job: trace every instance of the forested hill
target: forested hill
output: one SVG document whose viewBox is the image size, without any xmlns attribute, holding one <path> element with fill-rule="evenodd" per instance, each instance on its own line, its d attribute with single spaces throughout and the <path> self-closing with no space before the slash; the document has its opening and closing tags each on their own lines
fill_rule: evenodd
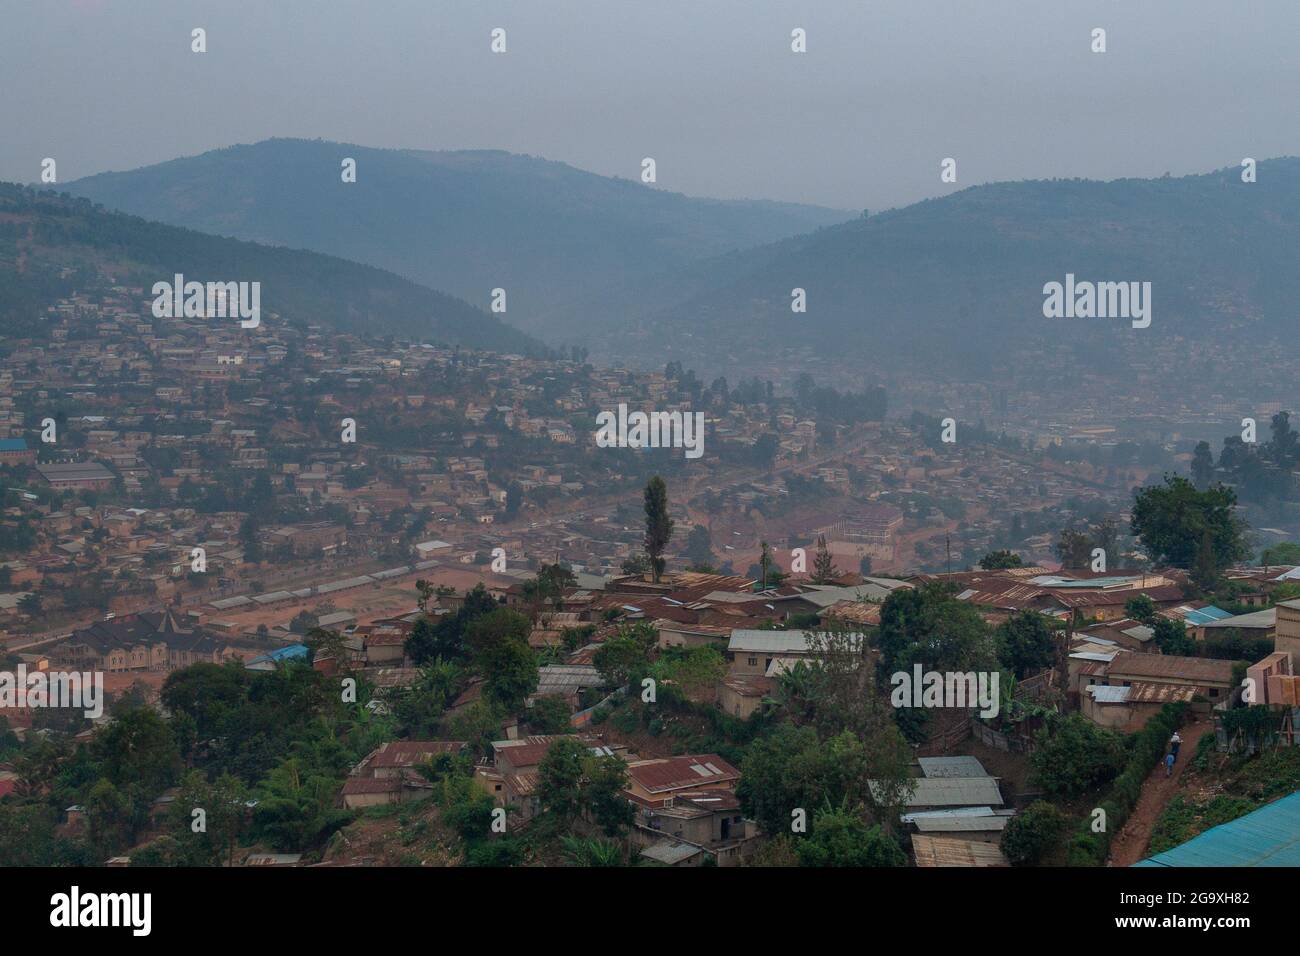
<svg viewBox="0 0 1300 956">
<path fill-rule="evenodd" d="M 0 182 L 0 332 L 22 336 L 55 298 L 87 285 L 105 267 L 120 281 L 146 287 L 179 273 L 198 281 L 260 281 L 262 310 L 355 332 L 390 333 L 425 341 L 507 352 L 534 353 L 543 349 L 539 342 L 463 301 L 379 269 L 320 254 L 219 237 L 103 209 L 88 200 Z"/>
<path fill-rule="evenodd" d="M 1300 158 L 1259 161 L 1256 182 L 1243 182 L 1239 165 L 1200 175 L 1107 181 L 1067 180 L 1008 182 L 983 185 L 718 259 L 703 261 L 639 290 L 644 307 L 623 320 L 643 337 L 693 336 L 694 342 L 796 341 L 826 358 L 908 357 L 930 368 L 949 361 L 948 373 L 978 372 L 1012 345 L 1038 340 L 1093 345 L 1100 360 L 1121 350 L 1134 355 L 1177 337 L 1192 343 L 1247 346 L 1294 330 L 1300 290 Z M 1044 283 L 1065 281 L 1067 273 L 1091 282 L 1151 282 L 1153 309 L 1151 326 L 1137 329 L 1118 319 L 1043 317 Z M 807 312 L 791 315 L 791 289 L 806 289 Z"/>
<path fill-rule="evenodd" d="M 847 219 L 850 213 L 815 206 L 758 200 L 719 200 L 691 197 L 672 190 L 672 167 L 659 168 L 657 186 L 641 183 L 641 154 L 629 156 L 625 177 L 603 176 L 548 159 L 496 150 L 398 150 L 316 140 L 278 138 L 203 153 L 129 171 L 98 174 L 67 184 L 66 190 L 129 213 L 226 236 L 314 250 L 381 267 L 480 305 L 495 287 L 508 289 L 510 321 L 531 333 L 555 338 L 589 333 L 591 324 L 569 307 L 585 295 L 687 265 L 701 259 L 803 233 Z M 593 322 L 617 316 L 619 302 L 606 298 Z M 356 181 L 342 182 L 342 163 L 347 157 L 356 161 Z"/>
</svg>

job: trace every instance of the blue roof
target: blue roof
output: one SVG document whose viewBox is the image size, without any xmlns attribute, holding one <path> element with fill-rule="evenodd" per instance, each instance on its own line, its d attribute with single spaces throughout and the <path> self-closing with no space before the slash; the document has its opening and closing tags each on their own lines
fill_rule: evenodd
<svg viewBox="0 0 1300 956">
<path fill-rule="evenodd" d="M 0 451 L 23 451 L 27 450 L 27 444 L 25 438 L 6 438 L 0 440 Z"/>
<path fill-rule="evenodd" d="M 1272 803 L 1236 820 L 1213 828 L 1179 846 L 1139 862 L 1135 866 L 1193 867 L 1300 866 L 1300 791 Z"/>
<path fill-rule="evenodd" d="M 1039 586 L 1062 589 L 1071 588 L 1090 589 L 1115 587 L 1140 580 L 1135 576 L 1117 576 L 1099 577 L 1088 579 L 1069 579 L 1051 574 L 1047 575 L 1041 575 L 1034 579 L 1034 582 L 1045 581 Z"/>
<path fill-rule="evenodd" d="M 302 644 L 293 644 L 256 657 L 246 663 L 250 664 L 267 661 L 277 662 L 294 658 L 305 657 L 308 652 L 307 646 Z"/>
<path fill-rule="evenodd" d="M 1202 625 L 1231 617 L 1231 613 L 1212 605 L 1188 611 L 1185 615 L 1186 623 L 1194 625 Z"/>
</svg>

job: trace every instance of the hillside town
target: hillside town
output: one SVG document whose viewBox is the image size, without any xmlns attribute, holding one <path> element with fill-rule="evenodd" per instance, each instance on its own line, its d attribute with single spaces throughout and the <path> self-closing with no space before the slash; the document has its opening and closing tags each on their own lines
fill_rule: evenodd
<svg viewBox="0 0 1300 956">
<path fill-rule="evenodd" d="M 1059 442 L 920 412 L 890 419 L 883 387 L 843 393 L 810 378 L 703 382 L 677 362 L 658 372 L 592 365 L 580 349 L 533 358 L 344 333 L 272 314 L 260 326 L 151 315 L 146 290 L 102 275 L 86 291 L 50 304 L 33 334 L 0 349 L 0 671 L 0 864 L 299 866 L 431 865 L 878 866 L 1171 865 L 1199 841 L 1267 814 L 1299 814 L 1300 547 L 1285 528 L 1249 529 L 1225 457 L 1205 467 L 1173 441 L 1151 456 L 1069 458 Z M 595 441 L 601 414 L 703 414 L 702 453 Z M 1279 410 L 1260 460 L 1290 484 L 1300 463 L 1287 415 Z M 72 675 L 103 696 L 79 708 L 54 703 Z"/>
</svg>

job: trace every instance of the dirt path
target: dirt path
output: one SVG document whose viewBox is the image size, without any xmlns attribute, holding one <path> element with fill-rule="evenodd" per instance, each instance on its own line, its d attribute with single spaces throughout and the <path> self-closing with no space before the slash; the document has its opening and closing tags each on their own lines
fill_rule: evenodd
<svg viewBox="0 0 1300 956">
<path fill-rule="evenodd" d="M 1201 736 L 1213 732 L 1213 721 L 1200 721 L 1180 730 L 1183 741 L 1172 776 L 1166 777 L 1163 762 L 1154 769 L 1143 784 L 1141 794 L 1132 814 L 1111 845 L 1109 866 L 1129 866 L 1146 857 L 1152 829 L 1158 816 L 1178 791 L 1181 777 L 1196 753 Z"/>
</svg>

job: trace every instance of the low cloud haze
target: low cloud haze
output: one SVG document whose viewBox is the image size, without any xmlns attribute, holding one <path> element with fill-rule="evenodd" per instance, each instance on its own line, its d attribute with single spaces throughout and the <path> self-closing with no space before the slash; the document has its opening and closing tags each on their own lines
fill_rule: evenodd
<svg viewBox="0 0 1300 956">
<path fill-rule="evenodd" d="M 636 178 L 645 155 L 657 159 L 659 188 L 725 198 L 760 197 L 876 210 L 994 179 L 1176 175 L 1235 164 L 1242 158 L 1300 154 L 1300 105 L 1294 95 L 1294 43 L 1300 10 L 1285 0 L 1232 5 L 1210 0 L 1092 2 L 889 0 L 873 3 L 715 2 L 429 2 L 425 0 L 368 3 L 52 0 L 41 3 L 4 2 L 0 81 L 7 93 L 0 107 L 0 179 L 35 182 L 43 156 L 58 160 L 60 182 L 274 136 L 319 137 L 368 145 L 438 149 L 495 148 L 544 156 L 603 174 Z M 951 155 L 960 162 L 957 186 L 939 183 L 939 161 Z M 507 29 L 508 54 L 489 53 L 489 31 Z M 190 53 L 190 29 L 207 29 L 208 53 Z M 1089 52 L 1093 27 L 1108 30 L 1108 53 Z M 807 29 L 807 54 L 790 53 L 790 30 Z"/>
</svg>

